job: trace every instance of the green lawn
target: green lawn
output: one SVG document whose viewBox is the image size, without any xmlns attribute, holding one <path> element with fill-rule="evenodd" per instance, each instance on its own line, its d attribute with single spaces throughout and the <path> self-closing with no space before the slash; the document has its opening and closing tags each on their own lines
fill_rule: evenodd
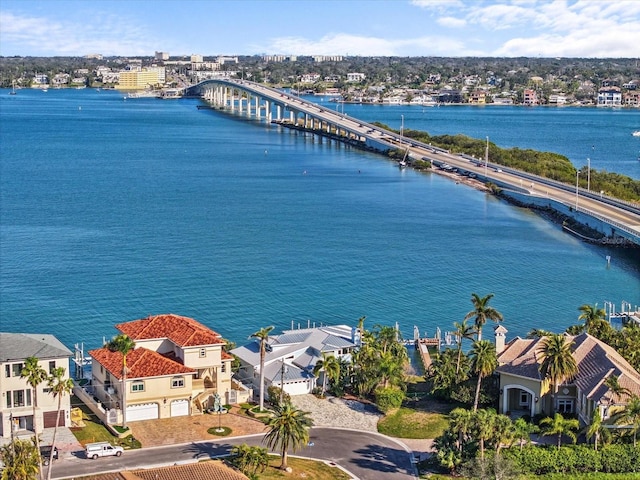
<svg viewBox="0 0 640 480">
<path fill-rule="evenodd" d="M 83 413 L 83 417 L 84 427 L 74 427 L 70 429 L 76 438 L 83 446 L 89 443 L 105 441 L 109 442 L 114 445 L 120 445 L 126 448 L 140 448 L 139 442 L 131 442 L 129 438 L 121 439 L 114 435 L 109 431 L 89 408 L 76 397 L 72 397 L 72 408 L 76 407 L 81 409 Z"/>
<path fill-rule="evenodd" d="M 411 408 L 403 407 L 386 415 L 378 424 L 378 431 L 386 435 L 398 438 L 427 439 L 435 438 L 441 435 L 448 426 L 447 415 L 444 413 L 415 410 Z"/>
</svg>

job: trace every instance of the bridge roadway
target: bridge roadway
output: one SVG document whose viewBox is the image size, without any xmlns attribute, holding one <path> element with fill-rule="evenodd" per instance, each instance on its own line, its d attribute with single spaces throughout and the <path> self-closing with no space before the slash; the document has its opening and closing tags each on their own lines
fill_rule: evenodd
<svg viewBox="0 0 640 480">
<path fill-rule="evenodd" d="M 276 89 L 245 80 L 225 79 L 205 80 L 187 89 L 186 94 L 201 96 L 219 108 L 233 110 L 277 123 L 356 144 L 364 148 L 383 152 L 393 149 L 408 150 L 409 158 L 429 161 L 437 167 L 447 164 L 461 172 L 474 175 L 481 180 L 495 184 L 523 202 L 552 208 L 574 218 L 580 223 L 586 224 L 602 231 L 609 237 L 622 237 L 640 246 L 640 205 L 621 201 L 596 192 L 558 182 L 462 154 L 453 154 L 446 150 L 422 143 L 347 115 L 304 100 Z"/>
</svg>

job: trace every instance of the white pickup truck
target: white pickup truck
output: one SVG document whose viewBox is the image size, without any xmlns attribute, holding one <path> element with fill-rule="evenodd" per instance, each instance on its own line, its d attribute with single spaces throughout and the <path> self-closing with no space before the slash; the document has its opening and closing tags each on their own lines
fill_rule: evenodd
<svg viewBox="0 0 640 480">
<path fill-rule="evenodd" d="M 90 443 L 86 445 L 86 457 L 92 459 L 97 459 L 98 457 L 113 456 L 121 456 L 124 451 L 122 447 L 118 446 L 114 446 L 107 442 L 99 442 L 95 443 Z"/>
</svg>

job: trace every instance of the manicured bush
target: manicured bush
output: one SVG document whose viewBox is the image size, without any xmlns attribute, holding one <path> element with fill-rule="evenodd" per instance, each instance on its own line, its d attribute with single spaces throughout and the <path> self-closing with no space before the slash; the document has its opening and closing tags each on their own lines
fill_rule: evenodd
<svg viewBox="0 0 640 480">
<path fill-rule="evenodd" d="M 403 391 L 397 388 L 390 387 L 392 388 L 380 388 L 375 391 L 375 401 L 378 408 L 383 412 L 387 412 L 392 409 L 401 407 L 402 403 L 405 399 L 405 395 Z"/>
</svg>

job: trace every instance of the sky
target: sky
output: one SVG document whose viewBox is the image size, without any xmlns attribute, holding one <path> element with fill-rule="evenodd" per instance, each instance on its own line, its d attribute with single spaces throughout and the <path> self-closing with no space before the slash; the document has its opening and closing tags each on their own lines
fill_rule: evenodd
<svg viewBox="0 0 640 480">
<path fill-rule="evenodd" d="M 97 53 L 107 56 L 153 56 L 156 51 L 168 52 L 172 56 L 198 54 L 206 56 L 227 55 L 294 55 L 490 57 L 551 57 L 640 58 L 640 0 L 567 0 L 549 1 L 527 0 L 0 0 L 0 56 L 81 56 Z"/>
</svg>

